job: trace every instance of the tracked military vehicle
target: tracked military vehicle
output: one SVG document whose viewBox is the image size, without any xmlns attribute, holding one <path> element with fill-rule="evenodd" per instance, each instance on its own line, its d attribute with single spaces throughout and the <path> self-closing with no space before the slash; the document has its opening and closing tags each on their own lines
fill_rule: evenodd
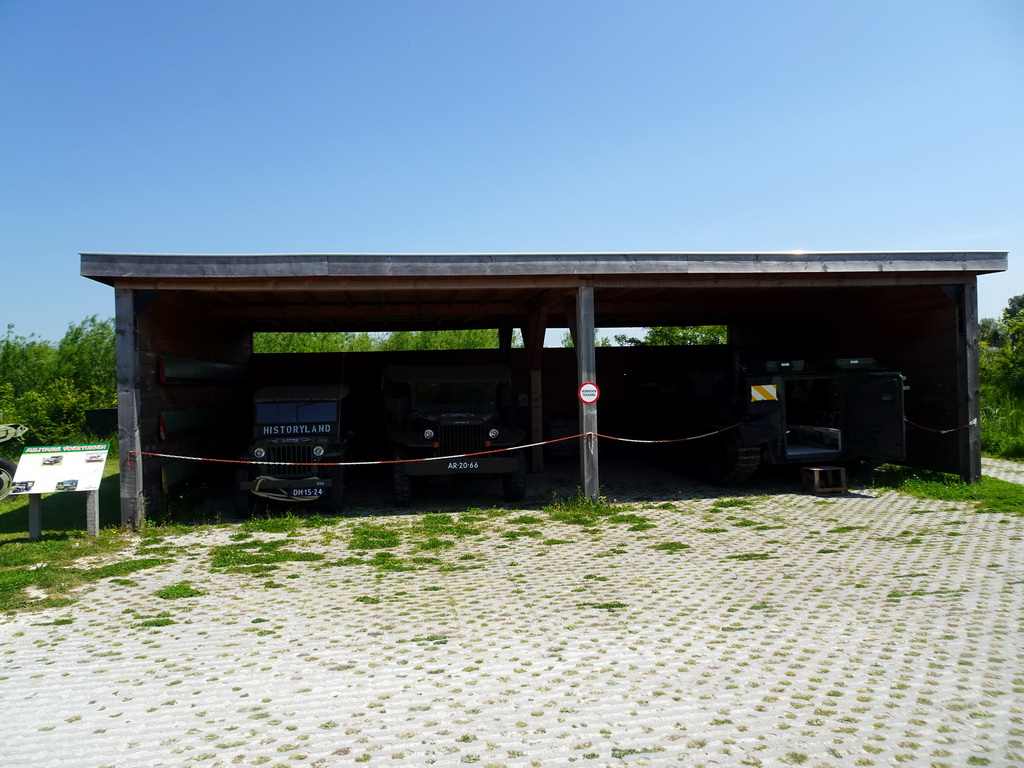
<svg viewBox="0 0 1024 768">
<path fill-rule="evenodd" d="M 258 499 L 296 503 L 319 503 L 338 510 L 344 505 L 344 468 L 335 464 L 345 461 L 348 435 L 344 431 L 342 402 L 349 392 L 346 385 L 279 385 L 259 389 L 254 393 L 252 438 L 247 451 L 241 458 L 254 463 L 241 466 L 235 475 L 239 513 L 251 514 Z"/>
<path fill-rule="evenodd" d="M 885 368 L 870 358 L 842 358 L 815 362 L 798 360 L 741 362 L 734 357 L 730 363 L 710 364 L 706 361 L 678 367 L 671 372 L 645 381 L 639 394 L 645 403 L 661 403 L 661 428 L 688 435 L 715 433 L 688 444 L 683 460 L 705 478 L 717 484 L 734 485 L 747 480 L 761 464 L 784 465 L 838 464 L 900 462 L 905 456 L 904 392 L 907 387 L 903 374 Z"/>
<path fill-rule="evenodd" d="M 0 500 L 6 498 L 12 491 L 13 478 L 16 472 L 17 464 L 0 456 Z M 0 443 L 21 438 L 28 430 L 27 426 L 19 424 L 0 424 Z"/>
<path fill-rule="evenodd" d="M 525 437 L 525 431 L 509 424 L 512 411 L 511 370 L 501 365 L 482 366 L 390 366 L 383 372 L 383 387 L 388 434 L 397 463 L 391 465 L 395 506 L 407 506 L 413 499 L 413 480 L 471 475 L 501 476 L 504 498 L 509 501 L 523 500 L 526 490 L 526 466 L 523 451 L 490 452 L 519 445 Z"/>
</svg>

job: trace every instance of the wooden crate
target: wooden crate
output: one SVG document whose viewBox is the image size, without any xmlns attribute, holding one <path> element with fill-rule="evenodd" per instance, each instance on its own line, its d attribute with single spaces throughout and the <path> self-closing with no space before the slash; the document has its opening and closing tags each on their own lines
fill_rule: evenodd
<svg viewBox="0 0 1024 768">
<path fill-rule="evenodd" d="M 847 489 L 846 468 L 834 466 L 821 466 L 819 467 L 802 467 L 802 474 L 804 492 L 815 494 L 836 493 L 845 493 Z"/>
</svg>

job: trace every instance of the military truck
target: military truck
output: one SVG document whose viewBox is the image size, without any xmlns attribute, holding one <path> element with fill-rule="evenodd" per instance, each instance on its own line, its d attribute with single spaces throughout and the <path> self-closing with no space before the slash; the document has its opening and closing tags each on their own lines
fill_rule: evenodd
<svg viewBox="0 0 1024 768">
<path fill-rule="evenodd" d="M 734 355 L 731 363 L 710 365 L 706 362 L 678 368 L 668 374 L 646 379 L 640 402 L 659 404 L 659 429 L 689 436 L 716 433 L 689 443 L 683 459 L 703 477 L 717 484 L 736 485 L 748 479 L 761 464 L 780 465 L 842 464 L 898 462 L 905 457 L 904 374 L 887 369 L 871 358 L 840 358 L 818 361 L 790 360 L 742 362 Z"/>
<path fill-rule="evenodd" d="M 296 503 L 321 503 L 338 510 L 344 505 L 344 467 L 334 465 L 345 460 L 348 436 L 344 430 L 342 402 L 349 393 L 348 385 L 277 385 L 257 389 L 253 396 L 253 420 L 252 439 L 246 453 L 240 458 L 254 463 L 241 466 L 236 473 L 236 492 L 238 511 L 245 515 L 252 514 L 258 499 Z"/>
<path fill-rule="evenodd" d="M 516 414 L 512 397 L 510 368 L 502 365 L 479 366 L 389 366 L 384 370 L 382 383 L 388 435 L 396 462 L 392 466 L 394 502 L 399 507 L 409 506 L 413 497 L 413 480 L 470 475 L 501 476 L 505 500 L 521 501 L 526 493 L 526 465 L 523 451 L 493 451 L 518 445 L 525 438 L 525 430 L 516 427 L 510 419 Z"/>
</svg>

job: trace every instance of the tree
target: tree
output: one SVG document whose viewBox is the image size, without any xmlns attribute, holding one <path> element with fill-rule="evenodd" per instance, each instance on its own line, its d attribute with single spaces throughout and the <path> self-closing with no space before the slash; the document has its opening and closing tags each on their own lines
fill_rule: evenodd
<svg viewBox="0 0 1024 768">
<path fill-rule="evenodd" d="M 1009 299 L 1007 308 L 1003 312 L 1003 317 L 1004 321 L 1018 316 L 1024 311 L 1024 293 L 1013 297 Z"/>
<path fill-rule="evenodd" d="M 261 332 L 253 334 L 253 352 L 258 353 L 323 353 L 357 351 L 367 351 L 373 348 L 374 339 L 367 333 L 325 332 Z"/>
<path fill-rule="evenodd" d="M 980 359 L 983 386 L 991 392 L 1006 394 L 1016 398 L 1024 397 L 1024 294 L 1011 298 L 1001 320 L 994 326 L 986 321 L 980 325 L 982 339 L 986 344 Z"/>
<path fill-rule="evenodd" d="M 94 315 L 77 324 L 70 325 L 63 338 L 55 344 L 30 336 L 15 336 L 13 325 L 8 325 L 6 335 L 0 342 L 0 412 L 5 420 L 29 425 L 34 440 L 44 443 L 69 442 L 83 436 L 85 410 L 116 406 L 116 369 L 114 324 L 112 319 L 100 320 Z"/>
<path fill-rule="evenodd" d="M 399 331 L 377 335 L 367 333 L 325 332 L 262 332 L 253 334 L 253 347 L 255 353 L 311 353 L 466 349 L 490 349 L 499 347 L 499 332 L 495 329 L 457 329 L 453 330 Z M 513 343 L 519 342 L 516 336 Z"/>
<path fill-rule="evenodd" d="M 94 314 L 79 324 L 70 326 L 56 348 L 56 363 L 54 367 L 55 378 L 64 378 L 80 393 L 93 393 L 90 399 L 97 400 L 96 407 L 113 405 L 116 388 L 116 366 L 115 329 L 113 319 L 100 320 Z"/>
<path fill-rule="evenodd" d="M 570 331 L 566 331 L 561 338 L 561 343 L 563 347 L 572 348 L 574 347 L 574 342 Z M 608 347 L 613 346 L 607 336 L 599 336 L 595 338 L 594 346 L 599 347 Z"/>
<path fill-rule="evenodd" d="M 1002 325 L 1000 321 L 994 318 L 984 318 L 979 321 L 979 338 L 981 342 L 986 348 L 993 349 L 998 348 L 1002 342 Z"/>
<path fill-rule="evenodd" d="M 711 345 L 727 343 L 727 326 L 715 325 L 714 326 L 654 327 L 647 328 L 645 337 L 641 339 L 624 335 L 616 335 L 615 340 L 623 346 L 671 346 L 694 345 Z"/>
<path fill-rule="evenodd" d="M 33 335 L 27 337 L 14 335 L 14 324 L 8 324 L 5 336 L 0 342 L 0 382 L 10 384 L 13 397 L 44 387 L 48 381 L 53 380 L 56 364 L 56 351 L 51 344 Z"/>
<path fill-rule="evenodd" d="M 396 331 L 381 339 L 375 344 L 374 349 L 381 351 L 438 350 L 467 349 L 494 349 L 499 347 L 499 333 L 497 329 L 461 329 L 455 330 Z"/>
</svg>

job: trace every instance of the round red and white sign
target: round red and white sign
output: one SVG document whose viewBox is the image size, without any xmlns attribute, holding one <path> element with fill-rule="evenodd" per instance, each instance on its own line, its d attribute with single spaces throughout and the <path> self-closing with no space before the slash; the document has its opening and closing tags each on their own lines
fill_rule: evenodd
<svg viewBox="0 0 1024 768">
<path fill-rule="evenodd" d="M 586 382 L 581 385 L 578 391 L 578 395 L 581 402 L 585 404 L 593 404 L 597 402 L 600 396 L 600 391 L 597 385 L 591 382 Z"/>
</svg>

